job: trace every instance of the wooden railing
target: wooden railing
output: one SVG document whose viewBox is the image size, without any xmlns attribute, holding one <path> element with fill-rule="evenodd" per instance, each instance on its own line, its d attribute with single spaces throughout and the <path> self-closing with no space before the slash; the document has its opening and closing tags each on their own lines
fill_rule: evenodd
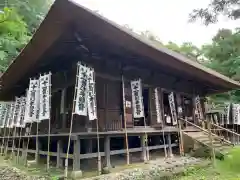
<svg viewBox="0 0 240 180">
<path fill-rule="evenodd" d="M 189 125 L 194 127 L 198 129 L 204 133 L 209 135 L 209 130 L 207 128 L 207 121 L 201 121 L 205 124 L 202 124 L 203 127 L 200 126 L 195 124 L 196 123 L 191 122 L 186 119 L 184 119 L 180 118 L 180 120 L 186 124 L 187 127 Z M 211 122 L 210 125 L 211 134 L 215 140 L 216 139 L 217 139 L 226 143 L 230 145 L 233 145 L 233 143 L 224 137 L 219 135 L 220 134 L 217 134 L 215 130 L 217 130 L 213 128 L 213 124 Z M 224 130 L 228 130 L 229 132 L 237 134 L 237 133 L 231 131 L 227 129 L 220 126 L 219 125 L 218 129 L 222 131 Z M 184 128 L 182 128 L 183 130 L 184 132 Z M 240 137 L 240 136 L 238 133 L 239 137 Z M 215 128 L 215 123 L 214 126 Z"/>
</svg>

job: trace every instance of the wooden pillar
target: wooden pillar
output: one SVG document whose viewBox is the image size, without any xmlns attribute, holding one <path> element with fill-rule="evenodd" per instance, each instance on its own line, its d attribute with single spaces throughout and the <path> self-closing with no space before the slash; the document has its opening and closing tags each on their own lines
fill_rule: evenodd
<svg viewBox="0 0 240 180">
<path fill-rule="evenodd" d="M 22 149 L 22 159 L 24 163 L 24 165 L 27 160 L 27 142 L 24 138 L 23 140 Z"/>
<path fill-rule="evenodd" d="M 41 148 L 41 143 L 38 137 L 36 137 L 36 146 L 35 159 L 36 163 L 39 163 L 40 156 L 39 152 Z"/>
<path fill-rule="evenodd" d="M 61 153 L 63 153 L 63 144 L 62 140 L 58 140 L 57 143 L 57 163 L 56 167 L 59 168 L 63 167 L 63 164 L 64 160 L 65 159 L 61 158 Z"/>
<path fill-rule="evenodd" d="M 111 162 L 110 147 L 110 136 L 106 136 L 104 140 L 104 144 L 105 158 L 105 163 L 106 167 L 111 168 Z"/>
<path fill-rule="evenodd" d="M 171 134 L 169 132 L 167 136 L 168 136 L 168 148 L 169 150 L 168 155 L 169 157 L 173 157 L 172 148 L 171 138 Z"/>
<path fill-rule="evenodd" d="M 63 129 L 66 128 L 66 102 L 65 104 L 66 98 L 66 93 L 67 89 L 65 87 L 63 90 L 62 88 L 61 95 L 61 106 L 60 113 L 62 117 L 62 127 Z"/>
<path fill-rule="evenodd" d="M 74 140 L 74 145 L 73 160 L 73 171 L 79 171 L 80 169 L 80 140 L 78 136 L 76 140 Z"/>
<path fill-rule="evenodd" d="M 141 135 L 141 140 L 142 154 L 142 159 L 145 163 L 147 160 L 147 150 L 145 140 L 145 135 Z"/>
</svg>

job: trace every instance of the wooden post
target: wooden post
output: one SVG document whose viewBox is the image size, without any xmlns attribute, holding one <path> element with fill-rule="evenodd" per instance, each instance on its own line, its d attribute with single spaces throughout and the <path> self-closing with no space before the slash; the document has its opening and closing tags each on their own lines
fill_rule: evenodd
<svg viewBox="0 0 240 180">
<path fill-rule="evenodd" d="M 22 135 L 22 131 L 23 127 L 21 126 L 19 134 L 18 144 L 17 155 L 16 162 L 19 163 L 19 156 L 21 143 Z"/>
<path fill-rule="evenodd" d="M 211 129 L 211 121 L 208 120 L 207 122 L 208 130 L 209 137 L 211 146 L 212 156 L 212 161 L 214 168 L 215 166 L 215 149 L 213 145 L 213 139 Z"/>
<path fill-rule="evenodd" d="M 142 155 L 142 159 L 145 163 L 147 160 L 147 156 L 146 145 L 145 140 L 146 136 L 145 135 L 141 135 L 140 139 L 141 138 Z"/>
<path fill-rule="evenodd" d="M 180 155 L 183 156 L 184 156 L 184 144 L 183 140 L 182 127 L 182 121 L 178 120 L 179 130 L 179 139 L 180 137 L 179 142 L 180 140 L 179 145 Z"/>
<path fill-rule="evenodd" d="M 39 162 L 40 157 L 39 152 L 41 148 L 41 143 L 37 134 L 36 139 L 36 145 L 35 158 L 36 164 L 40 163 Z"/>
<path fill-rule="evenodd" d="M 63 167 L 63 161 L 64 163 L 63 158 L 61 158 L 61 153 L 63 153 L 63 144 L 62 140 L 58 140 L 57 143 L 57 163 L 56 167 L 59 168 Z"/>
<path fill-rule="evenodd" d="M 110 147 L 110 136 L 105 136 L 104 143 L 105 157 L 105 161 L 106 167 L 111 168 L 111 162 Z"/>
<path fill-rule="evenodd" d="M 27 143 L 23 138 L 22 152 L 22 158 L 24 165 L 26 165 L 27 159 L 27 151 L 28 151 L 27 147 Z"/>
<path fill-rule="evenodd" d="M 27 166 L 27 162 L 28 150 L 30 139 L 31 131 L 33 122 L 31 122 L 30 125 L 29 130 L 29 134 L 27 134 L 28 138 L 26 148 L 26 158 L 24 160 L 24 165 Z M 27 128 L 26 127 L 26 129 L 27 129 Z"/>
<path fill-rule="evenodd" d="M 171 138 L 171 134 L 169 133 L 168 133 L 168 142 L 169 154 L 168 155 L 169 157 L 173 157 L 172 148 Z"/>
<path fill-rule="evenodd" d="M 74 153 L 73 157 L 74 155 L 73 162 L 73 171 L 79 171 L 80 169 L 80 139 L 78 136 L 76 140 L 74 140 Z"/>
</svg>

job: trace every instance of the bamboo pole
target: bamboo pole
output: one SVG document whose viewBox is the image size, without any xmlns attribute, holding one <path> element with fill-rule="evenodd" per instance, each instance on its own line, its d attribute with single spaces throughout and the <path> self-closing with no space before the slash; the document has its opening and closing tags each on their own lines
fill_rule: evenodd
<svg viewBox="0 0 240 180">
<path fill-rule="evenodd" d="M 209 133 L 209 137 L 211 146 L 212 158 L 212 162 L 214 168 L 215 166 L 215 149 L 213 145 L 213 139 L 211 129 L 211 121 L 207 121 L 208 131 Z"/>
<path fill-rule="evenodd" d="M 65 162 L 64 175 L 64 179 L 67 180 L 68 174 L 68 163 L 69 153 L 71 140 L 72 130 L 73 122 L 74 110 L 76 103 L 76 95 L 78 83 L 79 66 L 80 65 L 77 65 L 77 72 L 75 85 L 74 94 L 73 100 L 72 113 L 71 115 L 70 126 L 68 140 L 67 149 Z"/>
<path fill-rule="evenodd" d="M 122 80 L 122 94 L 123 98 L 122 96 L 123 100 L 122 98 L 123 102 L 123 112 L 124 128 L 125 139 L 126 149 L 127 161 L 127 165 L 131 164 L 130 163 L 130 156 L 129 149 L 128 136 L 127 129 L 126 116 L 126 112 L 125 108 L 126 104 L 125 95 L 125 85 L 123 73 L 122 74 L 121 76 Z"/>
<path fill-rule="evenodd" d="M 49 118 L 50 116 L 48 123 L 48 145 L 47 152 L 48 150 L 47 155 L 47 171 L 49 171 L 50 167 L 50 145 L 51 141 L 50 137 L 51 131 L 51 73 L 49 73 L 49 82 L 50 80 L 49 84 L 50 88 L 49 86 L 49 111 L 50 115 Z M 38 124 L 37 127 L 38 128 Z M 38 133 L 38 129 L 37 130 Z"/>
</svg>

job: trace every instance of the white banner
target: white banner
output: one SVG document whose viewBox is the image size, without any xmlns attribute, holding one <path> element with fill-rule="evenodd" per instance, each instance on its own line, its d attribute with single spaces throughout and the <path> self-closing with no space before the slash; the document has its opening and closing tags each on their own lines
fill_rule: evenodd
<svg viewBox="0 0 240 180">
<path fill-rule="evenodd" d="M 10 104 L 10 102 L 1 102 L 0 105 L 0 109 L 1 107 L 0 112 L 0 128 L 4 128 L 6 124 L 6 121 L 5 123 L 7 115 L 9 110 Z"/>
<path fill-rule="evenodd" d="M 79 115 L 86 116 L 87 116 L 87 108 L 88 90 L 88 80 L 89 68 L 85 66 L 84 66 L 79 63 L 78 66 L 77 82 L 76 89 L 76 96 L 75 107 L 73 107 L 74 109 L 74 113 Z"/>
<path fill-rule="evenodd" d="M 43 120 L 47 120 L 50 119 L 50 94 L 51 88 L 50 90 L 51 84 L 51 73 L 41 76 L 40 77 L 40 96 L 39 117 L 39 121 Z"/>
<path fill-rule="evenodd" d="M 230 124 L 230 116 L 231 108 L 231 104 L 230 102 L 227 106 L 227 113 L 226 124 Z"/>
<path fill-rule="evenodd" d="M 143 103 L 142 90 L 142 86 L 140 78 L 139 80 L 131 81 L 132 100 L 133 112 L 133 117 L 135 118 L 139 118 L 144 117 L 144 108 Z"/>
<path fill-rule="evenodd" d="M 88 112 L 89 120 L 93 120 L 97 119 L 97 110 L 96 95 L 95 82 L 94 71 L 93 69 L 89 69 L 89 73 L 88 86 L 88 102 L 87 100 L 88 108 Z"/>
<path fill-rule="evenodd" d="M 18 113 L 19 115 L 20 108 L 21 98 L 16 97 L 14 108 L 13 115 L 13 119 L 11 123 L 11 128 L 12 128 L 17 125 Z"/>
<path fill-rule="evenodd" d="M 6 121 L 6 126 L 7 128 L 11 128 L 11 126 L 13 119 L 13 115 L 15 104 L 15 102 L 12 102 L 10 105 L 9 110 L 7 114 Z"/>
<path fill-rule="evenodd" d="M 24 119 L 25 115 L 26 101 L 26 97 L 21 97 L 20 109 L 17 116 L 17 120 L 16 127 L 20 127 L 24 128 L 25 126 Z"/>
<path fill-rule="evenodd" d="M 155 88 L 154 91 L 155 99 L 155 103 L 157 118 L 157 122 L 160 123 L 162 122 L 162 118 L 161 109 L 160 103 L 159 100 L 160 102 L 159 95 L 159 88 Z"/>
<path fill-rule="evenodd" d="M 8 119 L 8 115 L 11 108 L 11 104 L 14 102 L 7 102 L 3 105 L 5 106 L 4 111 L 5 111 L 2 115 L 4 114 L 4 117 L 1 118 L 3 118 L 3 122 L 2 127 L 3 128 L 7 127 Z"/>
<path fill-rule="evenodd" d="M 175 93 L 171 92 L 168 97 L 169 101 L 170 108 L 172 117 L 172 121 L 173 125 L 177 125 L 177 116 L 175 104 L 174 98 L 174 94 Z"/>
<path fill-rule="evenodd" d="M 29 87 L 27 95 L 27 101 L 25 117 L 25 123 L 39 122 L 38 121 L 38 116 L 37 118 L 39 107 L 39 80 L 37 79 L 31 79 L 29 85 Z"/>
</svg>

